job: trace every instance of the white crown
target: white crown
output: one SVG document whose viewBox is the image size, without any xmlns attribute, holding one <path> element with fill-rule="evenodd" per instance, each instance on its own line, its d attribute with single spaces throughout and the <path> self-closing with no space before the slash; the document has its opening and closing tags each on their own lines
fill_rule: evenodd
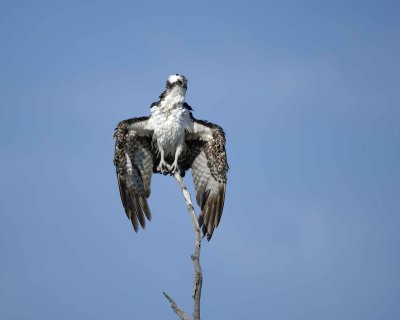
<svg viewBox="0 0 400 320">
<path fill-rule="evenodd" d="M 174 75 L 170 75 L 168 78 L 168 82 L 171 84 L 172 84 L 178 81 L 178 80 L 182 80 L 183 82 L 183 78 L 182 76 L 177 74 L 172 74 Z"/>
</svg>

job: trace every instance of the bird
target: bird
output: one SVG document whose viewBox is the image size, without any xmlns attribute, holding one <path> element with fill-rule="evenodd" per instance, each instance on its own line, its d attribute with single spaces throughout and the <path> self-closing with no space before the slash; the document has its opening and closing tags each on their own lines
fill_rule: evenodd
<svg viewBox="0 0 400 320">
<path fill-rule="evenodd" d="M 151 192 L 151 179 L 153 173 L 172 175 L 178 173 L 183 177 L 187 171 L 191 168 L 196 197 L 196 201 L 201 210 L 198 220 L 203 236 L 210 240 L 216 227 L 219 225 L 224 207 L 227 178 L 229 167 L 226 154 L 226 138 L 224 130 L 216 124 L 203 120 L 196 119 L 192 114 L 193 108 L 184 100 L 189 82 L 185 76 L 178 74 L 173 74 L 168 77 L 165 90 L 161 94 L 158 101 L 150 104 L 150 115 L 124 120 L 118 123 L 114 133 L 115 145 L 114 162 L 121 199 L 126 214 L 137 233 L 140 225 L 144 230 L 146 223 L 146 217 L 150 222 L 152 215 L 147 201 Z"/>
</svg>

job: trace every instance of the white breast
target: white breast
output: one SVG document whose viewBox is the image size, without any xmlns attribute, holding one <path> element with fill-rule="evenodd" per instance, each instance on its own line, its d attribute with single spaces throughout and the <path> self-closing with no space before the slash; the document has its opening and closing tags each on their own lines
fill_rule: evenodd
<svg viewBox="0 0 400 320">
<path fill-rule="evenodd" d="M 158 147 L 163 149 L 165 153 L 174 155 L 177 146 L 183 144 L 185 137 L 185 130 L 192 131 L 193 123 L 190 117 L 190 114 L 188 110 L 182 107 L 177 107 L 164 112 L 158 108 L 153 109 L 149 121 L 149 128 L 155 131 L 153 137 L 157 142 Z"/>
</svg>

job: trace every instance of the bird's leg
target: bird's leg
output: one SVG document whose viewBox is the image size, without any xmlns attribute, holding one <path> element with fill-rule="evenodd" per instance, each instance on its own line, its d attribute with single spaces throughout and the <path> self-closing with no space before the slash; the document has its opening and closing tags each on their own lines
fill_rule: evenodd
<svg viewBox="0 0 400 320">
<path fill-rule="evenodd" d="M 161 172 L 162 174 L 166 174 L 170 172 L 169 166 L 166 162 L 164 158 L 164 151 L 162 147 L 159 147 L 160 157 L 161 159 L 159 164 L 157 168 L 157 171 Z"/>
<path fill-rule="evenodd" d="M 179 171 L 178 162 L 179 157 L 182 152 L 183 148 L 183 144 L 178 144 L 177 148 L 176 149 L 174 161 L 172 165 L 170 166 L 170 170 L 172 175 Z"/>
</svg>

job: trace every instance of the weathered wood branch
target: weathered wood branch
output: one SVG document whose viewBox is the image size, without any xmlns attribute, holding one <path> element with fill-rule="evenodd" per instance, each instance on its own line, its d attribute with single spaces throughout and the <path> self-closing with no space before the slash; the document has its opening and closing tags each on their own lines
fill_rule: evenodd
<svg viewBox="0 0 400 320">
<path fill-rule="evenodd" d="M 187 208 L 192 220 L 192 224 L 194 231 L 195 244 L 193 256 L 192 254 L 191 258 L 195 269 L 194 274 L 194 279 L 192 297 L 194 301 L 193 314 L 193 320 L 200 320 L 200 303 L 201 299 L 202 279 L 202 271 L 200 263 L 201 244 L 202 238 L 197 216 L 193 207 L 191 199 L 190 194 L 182 178 L 179 173 L 177 173 L 174 175 L 181 189 L 186 202 Z M 163 293 L 170 303 L 173 310 L 179 316 L 181 320 L 185 320 L 190 319 L 186 313 L 180 309 L 172 298 L 164 292 Z"/>
<path fill-rule="evenodd" d="M 174 300 L 165 292 L 163 292 L 164 296 L 167 298 L 171 305 L 171 307 L 176 314 L 178 315 L 181 320 L 191 320 L 189 316 L 182 310 L 178 307 Z"/>
</svg>

